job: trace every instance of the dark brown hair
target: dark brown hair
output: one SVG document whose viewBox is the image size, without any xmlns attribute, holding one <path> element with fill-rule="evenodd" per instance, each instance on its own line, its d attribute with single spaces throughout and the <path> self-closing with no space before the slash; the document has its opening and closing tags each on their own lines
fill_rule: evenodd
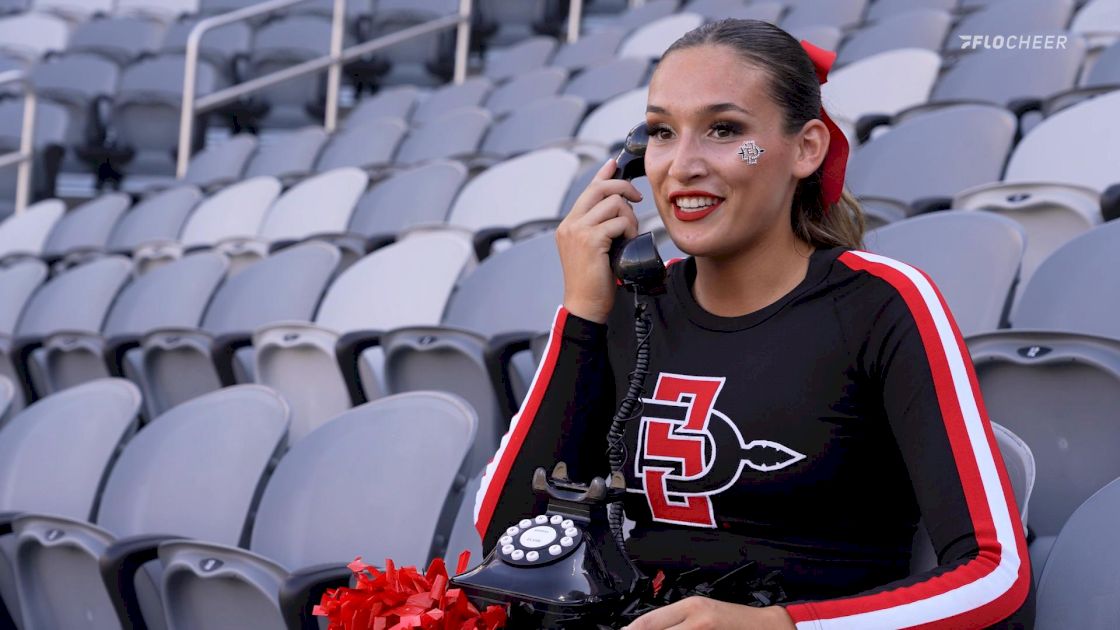
<svg viewBox="0 0 1120 630">
<path fill-rule="evenodd" d="M 783 110 L 786 134 L 791 135 L 800 131 L 807 121 L 821 118 L 821 95 L 820 86 L 812 61 L 797 40 L 780 28 L 760 20 L 725 19 L 697 27 L 680 38 L 664 53 L 663 58 L 678 50 L 707 45 L 722 45 L 734 50 L 743 60 L 761 69 L 769 75 L 768 87 L 770 99 Z M 826 208 L 823 204 L 821 192 L 821 174 L 823 165 L 816 172 L 799 182 L 793 196 L 791 222 L 794 233 L 800 238 L 817 247 L 839 246 L 861 248 L 865 223 L 860 205 L 846 188 L 838 202 Z"/>
</svg>

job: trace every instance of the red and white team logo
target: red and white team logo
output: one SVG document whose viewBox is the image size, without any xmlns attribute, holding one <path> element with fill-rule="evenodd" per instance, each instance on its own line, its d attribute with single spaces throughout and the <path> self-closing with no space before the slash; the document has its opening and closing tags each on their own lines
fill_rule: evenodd
<svg viewBox="0 0 1120 630">
<path fill-rule="evenodd" d="M 704 527 L 716 527 L 711 498 L 735 484 L 745 466 L 762 473 L 787 468 L 806 456 L 778 443 L 766 440 L 745 441 L 736 425 L 714 406 L 726 379 L 661 373 L 652 398 L 642 400 L 647 405 L 640 421 L 638 440 L 639 451 L 634 460 L 634 475 L 641 484 L 654 521 Z M 665 413 L 671 409 L 680 413 Z"/>
</svg>

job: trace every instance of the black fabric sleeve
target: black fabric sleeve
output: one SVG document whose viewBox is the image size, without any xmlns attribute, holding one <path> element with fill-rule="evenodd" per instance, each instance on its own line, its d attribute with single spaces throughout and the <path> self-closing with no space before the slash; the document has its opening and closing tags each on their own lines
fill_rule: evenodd
<svg viewBox="0 0 1120 630">
<path fill-rule="evenodd" d="M 475 523 L 487 551 L 492 547 L 506 527 L 526 516 L 544 512 L 546 500 L 535 496 L 531 488 L 532 475 L 539 466 L 550 471 L 558 461 L 566 462 L 572 480 L 585 481 L 608 470 L 606 455 L 606 434 L 613 411 L 613 383 L 607 351 L 607 326 L 580 318 L 559 307 L 546 349 L 528 393 L 493 459 L 487 466 L 476 501 Z"/>
</svg>

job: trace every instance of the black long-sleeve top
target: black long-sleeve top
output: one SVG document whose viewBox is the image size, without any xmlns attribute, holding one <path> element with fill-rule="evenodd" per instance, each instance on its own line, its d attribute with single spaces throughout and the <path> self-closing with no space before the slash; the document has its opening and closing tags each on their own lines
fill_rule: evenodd
<svg viewBox="0 0 1120 630">
<path fill-rule="evenodd" d="M 651 361 L 642 413 L 625 426 L 626 515 L 636 523 L 626 544 L 630 554 L 646 572 L 679 572 L 699 566 L 719 574 L 752 559 L 766 569 L 779 569 L 794 603 L 786 608 L 799 628 L 986 627 L 1019 610 L 1030 590 L 1029 558 L 1015 500 L 978 389 L 972 365 L 954 321 L 933 283 L 923 273 L 894 259 L 835 247 L 814 252 L 805 279 L 782 299 L 752 314 L 727 318 L 706 313 L 693 298 L 694 259 L 670 265 L 666 293 L 652 299 Z M 529 487 L 533 470 L 565 460 L 575 480 L 607 474 L 606 433 L 634 363 L 634 299 L 621 289 L 606 325 L 584 320 L 559 307 L 545 354 L 526 399 L 487 469 L 476 503 L 476 525 L 489 549 L 509 524 L 545 508 Z M 921 517 L 939 558 L 939 567 L 924 574 L 908 575 L 912 538 Z"/>
</svg>

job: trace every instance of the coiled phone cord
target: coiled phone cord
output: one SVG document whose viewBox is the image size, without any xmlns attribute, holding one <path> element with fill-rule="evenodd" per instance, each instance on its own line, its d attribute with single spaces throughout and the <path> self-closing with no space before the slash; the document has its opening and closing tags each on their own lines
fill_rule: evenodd
<svg viewBox="0 0 1120 630">
<path fill-rule="evenodd" d="M 634 369 L 630 372 L 628 388 L 613 418 L 608 434 L 608 459 L 612 473 L 621 473 L 626 457 L 625 446 L 623 442 L 625 425 L 630 420 L 640 415 L 643 407 L 641 399 L 645 380 L 648 374 L 649 364 L 649 341 L 652 329 L 652 325 L 647 303 L 639 293 L 635 292 L 635 333 L 637 345 Z M 608 522 L 613 536 L 621 549 L 625 549 L 623 527 L 624 516 L 622 502 L 609 504 L 608 511 Z"/>
</svg>

